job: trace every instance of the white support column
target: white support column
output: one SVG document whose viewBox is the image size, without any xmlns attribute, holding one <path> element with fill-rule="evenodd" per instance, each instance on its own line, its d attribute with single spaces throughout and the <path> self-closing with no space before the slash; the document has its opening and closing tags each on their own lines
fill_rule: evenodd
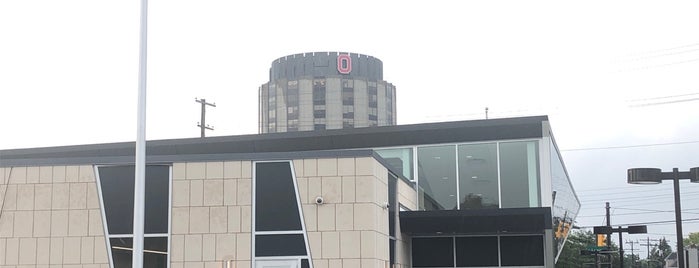
<svg viewBox="0 0 699 268">
<path fill-rule="evenodd" d="M 147 0 L 141 0 L 140 35 L 139 66 L 139 73 L 137 130 L 135 165 L 134 204 L 133 243 L 133 257 L 132 268 L 142 268 L 143 264 L 143 254 L 144 218 L 145 210 L 144 206 L 145 194 L 145 170 L 146 142 L 145 138 L 146 128 L 146 86 L 147 54 L 147 10 L 148 4 Z"/>
</svg>

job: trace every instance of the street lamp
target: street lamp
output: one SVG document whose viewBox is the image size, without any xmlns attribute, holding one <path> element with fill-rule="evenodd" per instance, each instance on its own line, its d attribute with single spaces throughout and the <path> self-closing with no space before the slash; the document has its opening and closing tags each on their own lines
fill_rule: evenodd
<svg viewBox="0 0 699 268">
<path fill-rule="evenodd" d="M 628 169 L 627 180 L 628 184 L 658 184 L 665 180 L 672 180 L 674 185 L 675 214 L 676 220 L 677 243 L 678 263 L 680 268 L 685 268 L 684 263 L 685 262 L 684 255 L 682 224 L 680 199 L 679 180 L 684 179 L 688 179 L 694 183 L 699 183 L 699 167 L 695 167 L 687 171 L 680 172 L 678 168 L 673 168 L 673 172 L 662 172 L 661 169 L 653 168 L 638 168 Z"/>
</svg>

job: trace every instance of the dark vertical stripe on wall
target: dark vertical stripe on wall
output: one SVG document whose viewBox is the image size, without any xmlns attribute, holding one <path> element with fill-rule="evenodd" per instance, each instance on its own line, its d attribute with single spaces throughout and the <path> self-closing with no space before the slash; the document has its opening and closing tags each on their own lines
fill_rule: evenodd
<svg viewBox="0 0 699 268">
<path fill-rule="evenodd" d="M 302 230 L 298 204 L 290 164 L 289 162 L 264 162 L 256 164 L 255 217 L 255 231 L 279 231 Z"/>
</svg>

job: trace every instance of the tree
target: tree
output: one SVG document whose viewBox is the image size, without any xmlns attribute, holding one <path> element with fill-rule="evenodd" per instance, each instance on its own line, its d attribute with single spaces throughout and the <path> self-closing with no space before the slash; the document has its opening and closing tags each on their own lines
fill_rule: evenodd
<svg viewBox="0 0 699 268">
<path fill-rule="evenodd" d="M 573 230 L 569 235 L 556 264 L 555 268 L 569 268 L 590 267 L 594 267 L 595 259 L 595 255 L 581 255 L 581 250 L 585 250 L 588 246 L 596 246 L 597 236 L 590 231 L 583 231 Z M 600 255 L 600 262 L 603 263 L 610 263 L 609 256 L 611 256 L 612 268 L 618 268 L 620 262 L 618 254 L 610 254 L 612 255 L 605 254 L 604 256 Z M 610 250 L 613 252 L 618 252 L 618 247 L 613 241 Z M 625 261 L 628 260 L 627 263 L 630 263 L 630 256 L 627 256 Z M 602 267 L 610 267 L 606 264 Z"/>
<path fill-rule="evenodd" d="M 683 244 L 686 246 L 695 245 L 695 246 L 699 246 L 699 232 L 692 232 L 694 233 L 689 233 L 689 237 L 688 238 L 683 240 Z"/>
<path fill-rule="evenodd" d="M 581 267 L 581 264 L 588 263 L 594 263 L 594 256 L 590 255 L 581 255 L 580 252 L 588 247 L 596 244 L 596 235 L 589 231 L 581 231 L 573 230 L 569 235 L 556 264 L 556 268 L 574 268 Z"/>
<path fill-rule="evenodd" d="M 672 250 L 670 246 L 665 238 L 664 238 L 659 241 L 658 245 L 654 246 L 651 250 L 648 260 L 653 263 L 658 264 L 664 265 L 665 261 L 665 258 L 671 254 Z"/>
</svg>

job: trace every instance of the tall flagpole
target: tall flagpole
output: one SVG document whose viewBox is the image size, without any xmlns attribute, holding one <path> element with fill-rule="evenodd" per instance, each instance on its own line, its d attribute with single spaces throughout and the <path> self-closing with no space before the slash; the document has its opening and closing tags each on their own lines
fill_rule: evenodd
<svg viewBox="0 0 699 268">
<path fill-rule="evenodd" d="M 133 242 L 133 257 L 132 268 L 143 268 L 144 231 L 145 204 L 145 170 L 146 142 L 145 138 L 146 126 L 146 91 L 147 49 L 147 10 L 148 4 L 147 0 L 141 0 L 140 29 L 139 73 L 137 125 L 137 133 L 135 163 L 134 205 Z"/>
</svg>

